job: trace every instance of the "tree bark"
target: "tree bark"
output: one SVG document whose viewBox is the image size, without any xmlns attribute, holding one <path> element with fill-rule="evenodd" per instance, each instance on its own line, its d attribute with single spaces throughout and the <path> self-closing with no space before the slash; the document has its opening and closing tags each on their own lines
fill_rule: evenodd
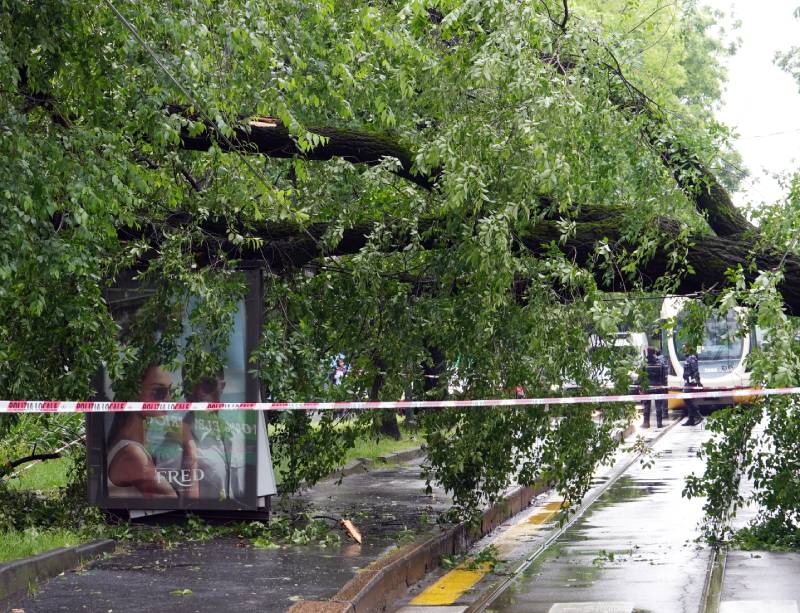
<svg viewBox="0 0 800 613">
<path fill-rule="evenodd" d="M 610 72 L 619 77 L 612 98 L 622 113 L 645 117 L 644 137 L 660 156 L 662 161 L 717 236 L 692 236 L 686 262 L 694 271 L 685 274 L 675 291 L 687 293 L 722 288 L 726 282 L 725 271 L 740 264 L 745 270 L 777 268 L 781 259 L 771 253 L 756 250 L 757 231 L 733 204 L 728 193 L 698 158 L 668 138 L 672 131 L 644 95 L 630 85 L 620 72 L 608 65 Z M 313 160 L 327 160 L 338 156 L 353 163 L 377 164 L 386 157 L 396 158 L 400 163 L 397 174 L 426 189 L 433 189 L 441 168 L 425 176 L 413 171 L 412 154 L 395 139 L 385 135 L 324 127 L 310 130 L 328 138 L 327 142 L 309 151 L 302 152 L 285 127 L 273 118 L 261 118 L 235 130 L 235 139 L 216 143 L 221 148 L 284 158 L 298 156 Z M 365 245 L 374 224 L 363 224 L 347 229 L 338 245 L 327 252 L 320 247 L 320 240 L 329 224 L 319 223 L 304 229 L 271 226 L 258 233 L 265 243 L 259 249 L 243 249 L 224 240 L 227 232 L 215 232 L 218 228 L 203 228 L 221 237 L 215 249 L 227 255 L 262 263 L 279 270 L 302 266 L 323 255 L 343 255 L 355 253 Z M 597 242 L 606 238 L 612 246 L 621 240 L 615 208 L 583 207 L 577 218 L 577 232 L 561 249 L 584 267 L 591 264 Z M 789 313 L 800 314 L 800 259 L 790 256 L 784 261 L 786 278 L 780 287 Z M 532 227 L 523 242 L 532 253 L 543 253 L 542 245 L 561 240 L 560 232 L 553 222 L 544 222 Z M 665 257 L 660 252 L 639 270 L 642 288 L 652 288 L 657 280 L 669 271 Z M 199 136 L 182 135 L 182 147 L 194 150 L 207 150 L 212 144 L 213 127 Z M 607 278 L 604 271 L 595 270 L 596 276 L 606 290 L 621 291 L 629 290 L 630 282 L 617 273 Z M 661 220 L 664 231 L 674 233 L 678 227 L 673 220 Z M 404 246 L 406 237 L 397 236 L 397 248 Z M 430 228 L 437 220 L 430 220 L 423 223 Z"/>
<path fill-rule="evenodd" d="M 730 236 L 757 231 L 740 210 L 735 207 L 727 191 L 699 158 L 676 140 L 668 117 L 640 90 L 627 80 L 611 50 L 606 48 L 614 64 L 602 64 L 613 80 L 609 99 L 625 116 L 643 118 L 645 124 L 642 130 L 643 137 L 658 155 L 688 199 L 693 202 L 698 212 L 705 215 L 709 226 L 719 236 Z"/>
<path fill-rule="evenodd" d="M 206 251 L 196 251 L 197 262 L 201 265 L 221 255 L 268 267 L 275 272 L 299 268 L 320 257 L 355 254 L 365 246 L 374 229 L 375 223 L 365 223 L 346 229 L 336 248 L 326 249 L 320 240 L 329 225 L 322 222 L 302 229 L 284 224 L 267 225 L 255 235 L 264 242 L 258 249 L 234 244 L 227 240 L 227 224 L 221 221 L 204 225 L 203 229 L 214 238 L 206 244 Z M 582 267 L 592 270 L 602 289 L 621 293 L 631 289 L 632 281 L 615 270 L 608 277 L 607 272 L 594 266 L 597 244 L 605 239 L 611 248 L 633 246 L 624 244 L 619 220 L 625 211 L 616 207 L 583 206 L 575 219 L 576 233 L 561 244 L 561 230 L 555 221 L 545 220 L 532 225 L 520 238 L 522 245 L 533 255 L 546 254 L 552 243 L 558 244 L 563 253 Z M 755 271 L 776 269 L 781 263 L 782 255 L 758 249 L 755 235 L 745 233 L 727 237 L 708 234 L 689 236 L 686 259 L 687 269 L 674 291 L 681 293 L 693 293 L 722 288 L 726 283 L 726 271 L 741 265 L 749 279 L 754 279 Z M 800 258 L 789 255 L 783 262 L 786 277 L 780 287 L 788 313 L 800 316 Z M 658 251 L 651 260 L 641 265 L 638 271 L 638 280 L 642 289 L 653 289 L 658 280 L 671 272 L 664 252 Z M 428 235 L 422 247 L 431 248 L 444 248 L 448 246 L 435 231 L 437 218 L 419 221 L 419 231 Z M 394 235 L 390 244 L 383 245 L 386 251 L 399 251 L 409 244 L 411 236 L 403 229 Z M 663 217 L 658 222 L 664 235 L 674 236 L 679 233 L 680 223 Z M 147 230 L 121 230 L 121 237 L 130 240 L 149 235 Z"/>
<path fill-rule="evenodd" d="M 392 410 L 385 410 L 381 412 L 381 423 L 379 429 L 380 435 L 389 437 L 395 440 L 400 440 L 401 434 L 396 412 Z M 370 401 L 375 401 L 379 400 L 380 391 L 385 383 L 385 371 L 387 366 L 385 362 L 382 358 L 375 356 L 373 360 L 376 372 L 370 391 L 369 396 Z"/>
<path fill-rule="evenodd" d="M 301 150 L 287 128 L 275 118 L 259 118 L 235 129 L 233 138 L 225 138 L 218 134 L 212 126 L 206 124 L 206 131 L 193 137 L 186 129 L 181 134 L 181 147 L 188 150 L 206 151 L 214 144 L 224 151 L 236 151 L 278 158 L 300 157 L 307 160 L 326 161 L 338 156 L 354 164 L 378 165 L 386 158 L 395 158 L 401 166 L 392 172 L 429 191 L 433 188 L 437 174 L 425 175 L 414 171 L 412 157 L 408 149 L 400 144 L 396 138 L 360 130 L 342 129 L 330 127 L 309 127 L 308 131 L 324 137 L 327 141 L 307 151 Z"/>
<path fill-rule="evenodd" d="M 670 171 L 678 184 L 694 203 L 697 210 L 706 216 L 707 223 L 716 234 L 722 237 L 750 233 L 757 233 L 756 229 L 734 205 L 728 192 L 697 158 L 685 150 L 668 146 L 661 154 L 661 159 Z"/>
<path fill-rule="evenodd" d="M 690 236 L 686 257 L 687 269 L 674 291 L 683 294 L 722 289 L 727 283 L 726 272 L 741 265 L 748 280 L 754 279 L 759 271 L 779 268 L 783 255 L 759 249 L 754 238 L 743 235 L 724 237 L 709 235 Z M 609 277 L 605 271 L 592 267 L 597 243 L 605 238 L 612 248 L 625 245 L 621 237 L 621 229 L 612 209 L 586 207 L 578 218 L 576 234 L 561 246 L 561 250 L 581 266 L 592 269 L 601 288 L 608 291 L 623 292 L 631 289 L 631 282 L 615 269 Z M 788 255 L 783 262 L 786 277 L 779 287 L 789 314 L 800 315 L 800 258 Z M 543 253 L 550 241 L 559 241 L 559 229 L 553 221 L 535 225 L 522 240 L 532 253 Z M 657 281 L 670 272 L 668 259 L 662 251 L 658 252 L 637 270 L 642 289 L 654 288 Z M 677 221 L 662 218 L 658 222 L 664 235 L 676 235 L 680 228 Z"/>
<path fill-rule="evenodd" d="M 757 275 L 755 271 L 777 269 L 783 255 L 758 249 L 754 237 L 743 235 L 724 237 L 709 235 L 689 236 L 686 259 L 687 267 L 675 291 L 679 293 L 690 293 L 721 289 L 727 284 L 726 271 L 741 265 L 750 281 Z M 582 207 L 580 215 L 576 219 L 576 233 L 559 247 L 565 255 L 583 267 L 592 270 L 601 288 L 608 291 L 623 292 L 631 289 L 631 280 L 615 269 L 609 277 L 606 270 L 597 268 L 594 264 L 597 244 L 606 239 L 611 248 L 625 246 L 619 221 L 623 210 L 610 207 Z M 544 221 L 531 226 L 521 240 L 530 253 L 545 255 L 553 242 L 560 244 L 561 230 L 555 221 Z M 780 287 L 788 313 L 800 316 L 800 258 L 788 256 L 784 260 L 785 278 Z M 671 272 L 666 254 L 658 250 L 655 255 L 638 269 L 638 281 L 642 289 L 654 289 L 658 280 Z M 368 224 L 349 229 L 336 251 L 337 256 L 356 252 L 364 246 L 373 226 Z M 666 236 L 676 236 L 680 229 L 679 222 L 663 218 L 658 223 Z M 296 261 L 314 257 L 314 248 L 305 240 L 302 246 L 302 257 L 292 256 Z M 398 251 L 404 246 L 403 237 L 398 235 L 396 243 Z M 435 236 L 430 241 L 431 246 L 435 246 Z M 290 245 L 284 245 L 283 249 L 291 249 Z"/>
<path fill-rule="evenodd" d="M 0 468 L 0 476 L 8 473 L 15 468 L 32 461 L 43 461 L 51 459 L 57 459 L 63 456 L 59 452 L 52 452 L 48 453 L 32 454 L 8 462 Z"/>
</svg>

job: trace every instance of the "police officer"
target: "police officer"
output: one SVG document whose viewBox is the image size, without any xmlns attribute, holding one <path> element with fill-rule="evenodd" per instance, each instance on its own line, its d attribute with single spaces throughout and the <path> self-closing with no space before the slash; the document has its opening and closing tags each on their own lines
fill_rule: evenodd
<svg viewBox="0 0 800 613">
<path fill-rule="evenodd" d="M 647 362 L 646 366 L 646 370 L 648 378 L 648 391 L 652 393 L 662 393 L 666 391 L 667 387 L 667 372 L 663 362 L 659 361 L 656 349 L 652 347 L 648 347 L 646 357 Z M 649 401 L 645 403 L 643 411 L 643 428 L 650 428 L 650 417 L 651 405 L 655 405 L 657 425 L 658 428 L 662 428 L 663 408 L 665 401 Z"/>
<path fill-rule="evenodd" d="M 667 359 L 658 348 L 655 351 L 658 362 L 662 367 L 662 384 L 664 388 L 663 392 L 666 393 L 668 390 L 668 377 L 670 369 Z M 663 420 L 666 420 L 668 416 L 668 400 L 666 399 L 656 401 L 657 408 L 660 404 L 662 411 L 662 416 Z"/>
<path fill-rule="evenodd" d="M 684 344 L 683 349 L 685 357 L 683 375 L 685 387 L 693 388 L 703 386 L 700 380 L 698 359 L 694 350 Z M 685 426 L 693 426 L 699 424 L 703 419 L 700 415 L 695 402 L 691 399 L 686 399 L 686 404 L 688 412 L 688 420 L 681 425 Z M 692 388 L 686 391 L 694 391 Z"/>
</svg>

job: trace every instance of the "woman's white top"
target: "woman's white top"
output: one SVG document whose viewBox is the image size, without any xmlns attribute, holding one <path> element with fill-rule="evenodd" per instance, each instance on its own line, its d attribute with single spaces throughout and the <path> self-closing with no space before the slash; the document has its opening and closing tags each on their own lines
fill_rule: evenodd
<svg viewBox="0 0 800 613">
<path fill-rule="evenodd" d="M 133 486 L 118 486 L 110 479 L 110 468 L 116 456 L 125 448 L 131 445 L 140 448 L 150 459 L 150 455 L 142 443 L 127 439 L 121 439 L 113 446 L 107 454 L 107 487 L 109 497 L 120 498 L 142 498 L 143 494 L 139 489 Z M 157 474 L 157 479 L 161 476 Z"/>
</svg>

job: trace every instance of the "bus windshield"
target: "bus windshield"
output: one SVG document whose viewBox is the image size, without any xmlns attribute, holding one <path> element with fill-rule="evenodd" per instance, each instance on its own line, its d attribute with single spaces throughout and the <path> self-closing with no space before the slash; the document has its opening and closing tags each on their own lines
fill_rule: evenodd
<svg viewBox="0 0 800 613">
<path fill-rule="evenodd" d="M 741 361 L 743 349 L 743 338 L 737 335 L 738 327 L 735 311 L 730 311 L 725 318 L 717 317 L 706 319 L 702 345 L 698 349 L 697 354 L 701 376 L 704 374 L 712 376 L 716 375 L 721 376 L 735 369 Z M 675 327 L 674 336 L 676 352 L 679 362 L 684 363 L 686 356 L 683 347 L 687 335 L 685 331 L 684 320 L 679 314 Z"/>
</svg>

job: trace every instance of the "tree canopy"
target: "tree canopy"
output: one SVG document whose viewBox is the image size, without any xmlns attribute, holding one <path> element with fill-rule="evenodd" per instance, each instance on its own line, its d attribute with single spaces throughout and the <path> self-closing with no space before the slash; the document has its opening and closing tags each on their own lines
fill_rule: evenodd
<svg viewBox="0 0 800 613">
<path fill-rule="evenodd" d="M 271 2 L 98 3 L 9 0 L 0 12 L 0 219 L 0 393 L 7 397 L 76 398 L 91 394 L 91 378 L 101 364 L 122 381 L 151 359 L 153 349 L 120 334 L 106 303 L 105 290 L 132 270 L 156 290 L 146 312 L 149 321 L 174 319 L 174 305 L 200 295 L 199 335 L 217 339 L 241 286 L 236 270 L 243 264 L 262 266 L 267 277 L 266 322 L 254 363 L 270 396 L 288 401 L 327 397 L 442 397 L 456 377 L 469 397 L 494 397 L 522 385 L 530 395 L 548 394 L 570 382 L 595 390 L 597 367 L 613 369 L 624 387 L 627 369 L 610 354 L 587 359 L 588 334 L 613 334 L 623 323 L 644 322 L 643 293 L 719 291 L 740 266 L 742 284 L 766 270 L 786 270 L 775 282 L 787 313 L 800 311 L 800 260 L 769 243 L 732 204 L 721 178 L 728 133 L 708 112 L 721 93 L 723 45 L 710 34 L 711 16 L 688 2 L 503 1 L 357 2 L 314 0 Z M 609 410 L 600 428 L 585 407 L 554 421 L 539 410 L 442 411 L 421 417 L 430 450 L 430 475 L 455 493 L 457 505 L 467 510 L 498 494 L 515 474 L 525 482 L 543 473 L 577 501 L 588 484 L 593 466 L 614 448 L 609 433 L 625 408 Z M 291 456 L 308 458 L 294 477 L 318 478 L 349 439 L 327 419 L 315 430 L 305 415 L 284 416 L 274 443 Z M 354 367 L 343 386 L 325 385 L 324 363 L 341 350 Z M 211 345 L 193 355 L 200 368 L 218 368 Z"/>
</svg>

